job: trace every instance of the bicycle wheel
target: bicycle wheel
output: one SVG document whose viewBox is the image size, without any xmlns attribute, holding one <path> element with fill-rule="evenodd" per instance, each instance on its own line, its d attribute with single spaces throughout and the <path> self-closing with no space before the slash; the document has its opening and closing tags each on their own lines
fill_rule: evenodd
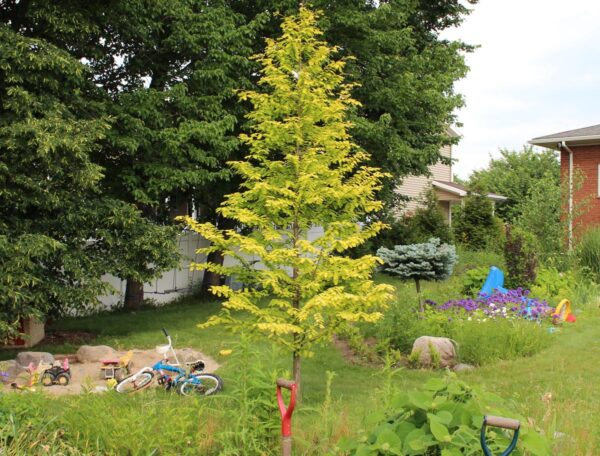
<svg viewBox="0 0 600 456">
<path fill-rule="evenodd" d="M 141 390 L 149 386 L 152 382 L 154 378 L 154 374 L 149 371 L 142 371 L 127 377 L 121 381 L 115 386 L 115 390 L 120 393 L 130 393 Z"/>
<path fill-rule="evenodd" d="M 198 374 L 200 375 L 195 375 L 182 382 L 179 387 L 179 393 L 186 396 L 195 395 L 208 396 L 216 393 L 222 390 L 223 382 L 221 378 L 214 374 Z"/>
</svg>

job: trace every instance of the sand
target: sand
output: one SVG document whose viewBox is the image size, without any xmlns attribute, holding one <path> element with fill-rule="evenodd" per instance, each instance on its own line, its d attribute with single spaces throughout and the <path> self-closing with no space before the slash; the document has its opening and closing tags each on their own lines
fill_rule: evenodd
<svg viewBox="0 0 600 456">
<path fill-rule="evenodd" d="M 53 395 L 78 394 L 91 391 L 96 392 L 102 392 L 108 383 L 102 377 L 101 362 L 87 363 L 81 363 L 74 361 L 75 355 L 66 355 L 70 358 L 71 381 L 67 386 L 54 385 L 46 387 L 40 384 L 35 385 L 35 391 L 43 391 Z M 210 373 L 216 371 L 220 365 L 213 359 L 197 351 L 190 349 L 177 349 L 176 353 L 181 363 L 202 359 L 206 366 L 204 372 Z M 146 350 L 133 349 L 132 363 L 133 363 L 132 373 L 137 371 L 146 366 L 151 366 L 160 360 L 161 356 L 154 349 Z M 20 384 L 24 383 L 27 376 L 22 374 L 18 375 L 15 363 L 11 362 L 6 370 L 9 374 L 9 382 L 16 381 Z M 65 355 L 54 355 L 56 360 L 62 361 Z M 4 387 L 4 391 L 14 390 L 7 383 Z M 119 357 L 124 355 L 127 351 L 119 351 Z"/>
</svg>

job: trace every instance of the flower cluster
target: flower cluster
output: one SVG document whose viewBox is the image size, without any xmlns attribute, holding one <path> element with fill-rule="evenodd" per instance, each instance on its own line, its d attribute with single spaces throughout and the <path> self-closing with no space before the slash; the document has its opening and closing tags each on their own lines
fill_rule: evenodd
<svg viewBox="0 0 600 456">
<path fill-rule="evenodd" d="M 550 314 L 552 309 L 548 305 L 546 301 L 541 301 L 537 299 L 528 297 L 530 291 L 520 288 L 513 290 L 509 290 L 505 293 L 495 290 L 491 295 L 483 294 L 475 298 L 467 298 L 456 300 L 450 300 L 440 305 L 428 299 L 427 304 L 436 310 L 451 313 L 457 317 L 465 317 L 469 320 L 471 315 L 475 314 L 487 318 L 518 318 L 538 321 Z"/>
</svg>

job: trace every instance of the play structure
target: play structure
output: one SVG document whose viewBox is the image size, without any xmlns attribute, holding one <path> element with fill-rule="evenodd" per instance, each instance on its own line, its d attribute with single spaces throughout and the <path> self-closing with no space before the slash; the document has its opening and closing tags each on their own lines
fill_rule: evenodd
<svg viewBox="0 0 600 456">
<path fill-rule="evenodd" d="M 575 323 L 576 319 L 571 310 L 571 304 L 569 300 L 563 299 L 557 306 L 555 310 L 551 315 L 553 319 L 557 322 L 566 322 Z"/>
<path fill-rule="evenodd" d="M 103 379 L 115 379 L 118 383 L 131 373 L 133 352 L 131 350 L 118 359 L 110 359 L 102 360 L 101 374 Z"/>
<path fill-rule="evenodd" d="M 26 371 L 29 374 L 25 382 L 21 383 L 15 382 L 11 383 L 11 387 L 14 389 L 29 391 L 34 391 L 37 384 L 41 384 L 46 387 L 54 385 L 66 386 L 70 383 L 71 375 L 68 358 L 65 358 L 61 364 L 60 360 L 53 363 L 47 363 L 42 361 L 36 366 L 32 363 L 27 366 Z"/>
<path fill-rule="evenodd" d="M 499 268 L 492 266 L 484 283 L 479 293 L 479 296 L 490 295 L 497 291 L 503 294 L 508 293 L 508 289 L 504 288 L 504 273 Z M 553 313 L 551 315 L 553 319 L 554 323 L 560 323 L 567 322 L 574 323 L 576 319 L 572 312 L 571 303 L 568 299 L 563 299 L 557 306 Z M 530 309 L 528 306 L 528 310 L 530 313 Z"/>
<path fill-rule="evenodd" d="M 504 286 L 504 275 L 502 271 L 498 268 L 491 265 L 489 273 L 487 277 L 481 290 L 480 289 L 479 295 L 490 295 L 497 291 L 503 293 L 507 293 L 508 291 Z"/>
</svg>

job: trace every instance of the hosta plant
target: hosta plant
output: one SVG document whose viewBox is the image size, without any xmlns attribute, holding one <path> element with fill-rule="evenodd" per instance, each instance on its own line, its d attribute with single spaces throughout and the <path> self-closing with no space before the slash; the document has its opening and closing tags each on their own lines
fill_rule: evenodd
<svg viewBox="0 0 600 456">
<path fill-rule="evenodd" d="M 358 456 L 393 455 L 454 456 L 473 455 L 481 456 L 482 452 L 479 439 L 480 428 L 485 414 L 509 416 L 520 420 L 522 424 L 518 446 L 513 455 L 528 455 L 543 456 L 552 454 L 548 440 L 526 424 L 524 418 L 501 407 L 497 407 L 502 401 L 499 397 L 470 387 L 465 383 L 456 379 L 455 375 L 449 375 L 445 379 L 431 378 L 420 391 L 398 392 L 390 402 L 391 410 L 376 412 L 369 421 L 373 427 L 370 433 L 357 439 L 348 438 L 340 441 L 337 450 L 339 454 Z M 512 431 L 508 432 L 499 429 L 489 428 L 488 433 L 488 445 L 494 454 L 499 454 L 508 446 L 512 436 Z"/>
</svg>

